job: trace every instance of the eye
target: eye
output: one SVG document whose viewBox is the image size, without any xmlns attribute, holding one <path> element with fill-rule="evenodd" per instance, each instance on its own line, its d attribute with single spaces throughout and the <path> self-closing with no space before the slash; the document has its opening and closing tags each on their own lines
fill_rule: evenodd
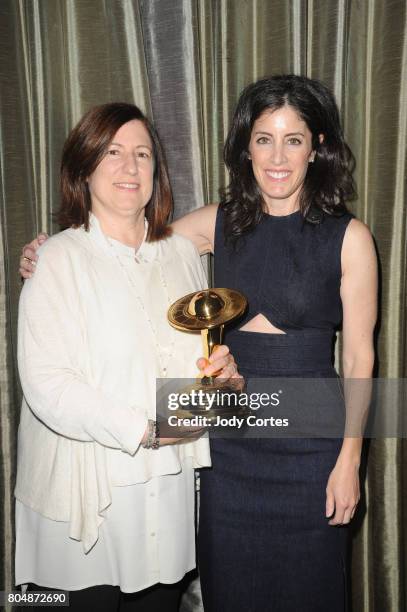
<svg viewBox="0 0 407 612">
<path fill-rule="evenodd" d="M 111 148 L 113 149 L 108 149 L 107 154 L 107 156 L 116 156 L 120 154 L 120 151 L 117 149 L 115 149 Z"/>
<path fill-rule="evenodd" d="M 257 137 L 256 142 L 258 144 L 267 144 L 269 142 L 269 138 L 265 136 L 262 136 L 258 138 Z"/>
<path fill-rule="evenodd" d="M 290 137 L 287 142 L 291 145 L 301 145 L 302 143 L 302 142 L 299 138 L 295 137 Z"/>
<path fill-rule="evenodd" d="M 145 151 L 139 151 L 138 153 L 138 157 L 142 159 L 149 159 L 151 158 L 151 154 Z"/>
</svg>

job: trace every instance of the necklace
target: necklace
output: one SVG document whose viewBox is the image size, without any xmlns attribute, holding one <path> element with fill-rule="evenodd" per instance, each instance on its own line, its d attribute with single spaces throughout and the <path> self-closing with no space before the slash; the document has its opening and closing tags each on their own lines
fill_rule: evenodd
<svg viewBox="0 0 407 612">
<path fill-rule="evenodd" d="M 154 343 L 160 369 L 160 376 L 163 378 L 167 377 L 169 363 L 174 355 L 175 341 L 175 330 L 171 327 L 171 342 L 167 354 L 167 358 L 164 362 L 164 357 L 162 347 L 159 342 L 159 338 L 157 330 L 143 301 L 137 290 L 136 285 L 122 262 L 112 239 L 106 236 L 105 237 L 110 247 L 129 284 L 133 290 L 139 305 L 149 326 Z M 165 290 L 168 306 L 172 305 L 167 284 L 162 266 L 158 258 L 156 261 L 160 277 L 161 284 Z M 136 264 L 143 260 L 135 253 L 134 258 Z"/>
</svg>

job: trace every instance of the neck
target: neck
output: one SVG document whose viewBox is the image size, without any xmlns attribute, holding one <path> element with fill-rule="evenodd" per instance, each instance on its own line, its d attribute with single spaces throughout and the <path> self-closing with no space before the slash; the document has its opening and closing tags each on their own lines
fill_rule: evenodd
<svg viewBox="0 0 407 612">
<path fill-rule="evenodd" d="M 266 203 L 266 210 L 268 214 L 275 216 L 283 216 L 291 214 L 299 210 L 299 202 L 297 201 L 292 202 L 276 201 L 278 202 Z"/>
<path fill-rule="evenodd" d="M 98 220 L 101 228 L 104 234 L 126 245 L 137 249 L 141 244 L 143 240 L 145 228 L 144 223 L 144 209 L 137 212 L 135 215 L 119 217 L 120 216 L 111 217 L 103 211 L 97 210 L 92 210 L 93 213 Z"/>
</svg>

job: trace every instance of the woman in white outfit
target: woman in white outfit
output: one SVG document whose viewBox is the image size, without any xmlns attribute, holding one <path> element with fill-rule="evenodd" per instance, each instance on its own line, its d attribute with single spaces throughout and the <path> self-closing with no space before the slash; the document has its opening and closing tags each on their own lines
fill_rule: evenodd
<svg viewBox="0 0 407 612">
<path fill-rule="evenodd" d="M 59 221 L 68 228 L 43 244 L 35 276 L 26 282 L 21 295 L 19 315 L 19 368 L 24 397 L 19 430 L 16 496 L 16 584 L 30 583 L 29 587 L 70 590 L 71 610 L 178 610 L 181 578 L 195 566 L 194 501 L 194 468 L 210 465 L 208 442 L 201 431 L 189 431 L 190 438 L 160 438 L 155 418 L 155 378 L 195 377 L 200 348 L 199 337 L 170 328 L 165 315 L 170 304 L 183 295 L 205 287 L 206 281 L 197 251 L 190 241 L 171 233 L 166 225 L 173 204 L 164 157 L 155 129 L 136 106 L 116 102 L 91 109 L 81 120 L 65 142 L 61 168 L 62 203 Z M 235 364 L 226 347 L 219 347 L 210 364 L 199 362 L 207 376 L 222 368 L 224 377 L 237 376 Z"/>
</svg>

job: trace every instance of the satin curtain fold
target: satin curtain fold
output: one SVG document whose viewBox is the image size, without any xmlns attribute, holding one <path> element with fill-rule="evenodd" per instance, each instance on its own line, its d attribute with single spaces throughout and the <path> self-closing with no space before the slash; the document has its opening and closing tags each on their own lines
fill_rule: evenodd
<svg viewBox="0 0 407 612">
<path fill-rule="evenodd" d="M 406 286 L 407 5 L 403 0 L 3 0 L 0 6 L 0 221 L 0 339 L 1 458 L 0 481 L 3 502 L 0 523 L 0 588 L 12 588 L 12 490 L 15 471 L 15 438 L 18 419 L 20 393 L 17 380 L 15 340 L 18 297 L 21 286 L 17 274 L 20 246 L 40 230 L 53 231 L 52 216 L 58 205 L 58 168 L 62 144 L 70 127 L 89 106 L 113 100 L 134 101 L 152 116 L 166 146 L 178 216 L 206 202 L 218 200 L 218 190 L 228 180 L 222 161 L 222 147 L 238 94 L 245 85 L 264 74 L 288 72 L 301 73 L 324 80 L 335 92 L 344 121 L 346 136 L 356 156 L 359 199 L 353 205 L 354 212 L 370 226 L 376 239 L 381 265 L 381 319 L 377 345 L 380 377 L 402 377 L 407 375 Z M 406 609 L 406 490 L 403 473 L 407 463 L 405 441 L 385 440 L 371 441 L 364 503 L 354 524 L 352 585 L 354 612 L 396 612 Z M 198 610 L 200 606 L 195 594 L 184 599 L 183 610 Z"/>
<path fill-rule="evenodd" d="M 173 192 L 176 204 L 175 218 L 203 204 L 206 198 L 203 182 L 204 169 L 201 145 L 203 141 L 201 115 L 201 103 L 199 95 L 199 65 L 195 45 L 196 37 L 196 3 L 186 2 L 153 2 L 143 0 L 140 4 L 148 75 L 153 116 L 166 150 Z"/>
</svg>

